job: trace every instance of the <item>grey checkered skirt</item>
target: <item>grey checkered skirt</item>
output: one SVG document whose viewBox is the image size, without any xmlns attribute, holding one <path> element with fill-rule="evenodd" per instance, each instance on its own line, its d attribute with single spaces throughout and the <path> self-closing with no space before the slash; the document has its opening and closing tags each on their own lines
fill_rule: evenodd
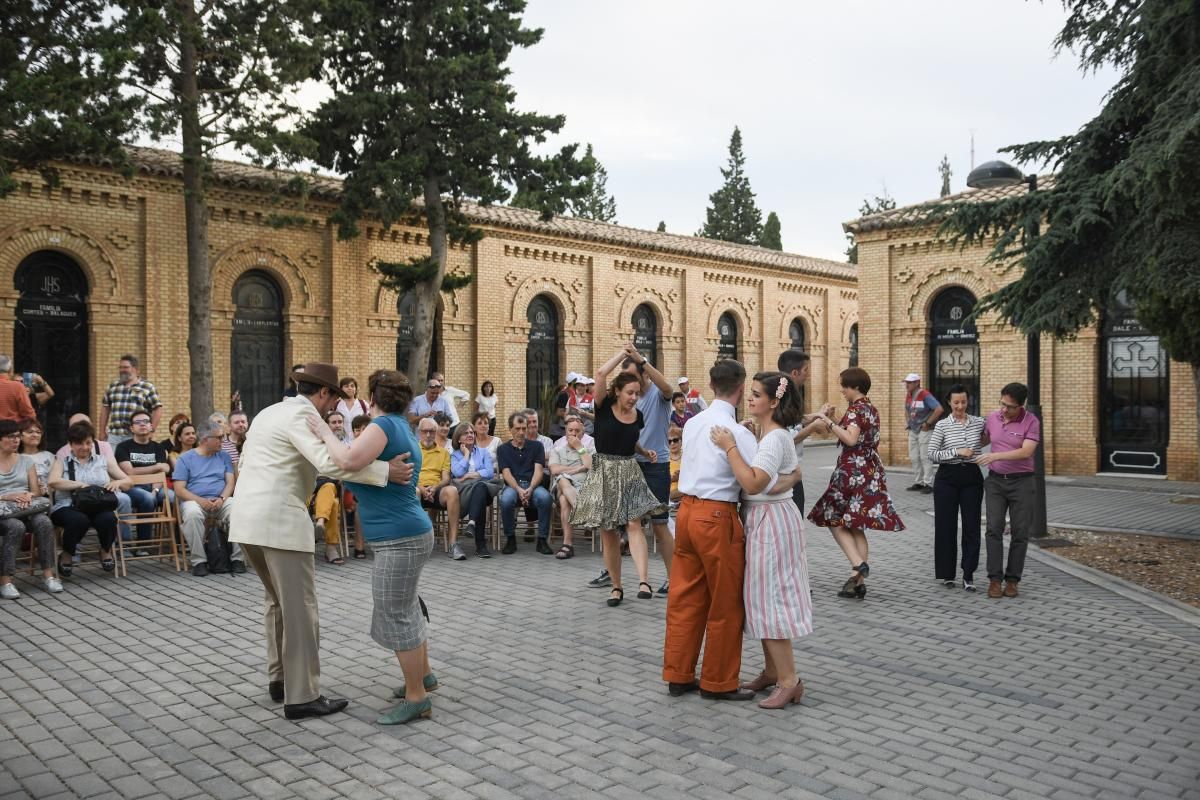
<svg viewBox="0 0 1200 800">
<path fill-rule="evenodd" d="M 432 531 L 424 534 L 387 541 L 373 541 L 374 563 L 372 583 L 374 605 L 372 618 L 371 637 L 380 645 L 394 651 L 413 650 L 426 640 L 426 624 L 420 610 L 418 595 L 418 584 L 421 572 L 433 551 L 434 537 Z"/>
</svg>

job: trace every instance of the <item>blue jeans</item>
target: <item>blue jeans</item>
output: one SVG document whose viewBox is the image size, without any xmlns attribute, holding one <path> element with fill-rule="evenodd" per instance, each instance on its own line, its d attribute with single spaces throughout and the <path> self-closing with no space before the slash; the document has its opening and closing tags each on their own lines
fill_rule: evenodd
<svg viewBox="0 0 1200 800">
<path fill-rule="evenodd" d="M 544 540 L 548 538 L 550 529 L 552 500 L 549 492 L 540 485 L 532 490 L 531 505 L 537 509 L 538 515 L 538 538 Z M 503 529 L 507 539 L 515 536 L 516 512 L 519 502 L 517 491 L 510 486 L 506 486 L 499 496 Z M 529 481 L 518 481 L 519 485 L 523 488 L 528 488 Z"/>
</svg>

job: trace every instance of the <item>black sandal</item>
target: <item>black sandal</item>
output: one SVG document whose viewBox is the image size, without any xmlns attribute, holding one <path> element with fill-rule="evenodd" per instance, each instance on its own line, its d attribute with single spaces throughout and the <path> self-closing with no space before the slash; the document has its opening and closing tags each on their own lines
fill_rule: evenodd
<svg viewBox="0 0 1200 800">
<path fill-rule="evenodd" d="M 68 556 L 68 561 L 65 563 L 60 559 L 58 563 L 58 571 L 60 576 L 65 577 L 69 577 L 72 575 L 74 566 L 73 561 Z"/>
<path fill-rule="evenodd" d="M 620 587 L 613 587 L 611 590 L 612 593 L 616 593 L 617 596 L 608 598 L 606 602 L 609 607 L 616 607 L 623 601 L 623 589 Z"/>
<path fill-rule="evenodd" d="M 555 554 L 555 559 L 565 560 L 573 557 L 574 553 L 573 545 L 564 543 Z"/>
<path fill-rule="evenodd" d="M 647 582 L 644 581 L 639 583 L 639 590 L 636 596 L 640 599 L 653 599 L 653 587 Z M 646 591 L 641 590 L 642 586 L 648 587 Z"/>
<path fill-rule="evenodd" d="M 108 572 L 113 572 L 116 565 L 115 559 L 111 557 L 100 560 L 100 564 L 103 571 Z"/>
<path fill-rule="evenodd" d="M 857 577 L 852 575 L 844 584 L 837 596 L 841 598 L 847 598 L 854 599 L 857 595 L 857 590 L 859 586 Z"/>
</svg>

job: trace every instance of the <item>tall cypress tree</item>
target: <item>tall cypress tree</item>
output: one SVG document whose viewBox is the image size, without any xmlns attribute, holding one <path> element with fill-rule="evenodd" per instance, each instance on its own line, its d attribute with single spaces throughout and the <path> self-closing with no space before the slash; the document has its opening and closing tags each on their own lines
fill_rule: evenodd
<svg viewBox="0 0 1200 800">
<path fill-rule="evenodd" d="M 781 224 L 778 215 L 773 211 L 768 214 L 766 222 L 763 226 L 758 244 L 762 247 L 778 251 L 782 251 L 783 247 L 781 239 Z"/>
<path fill-rule="evenodd" d="M 938 170 L 941 177 L 940 197 L 944 197 L 951 194 L 951 186 L 950 179 L 952 175 L 951 165 L 948 159 L 948 155 L 944 155 L 942 160 L 938 167 Z"/>
<path fill-rule="evenodd" d="M 580 200 L 571 203 L 571 212 L 575 217 L 612 223 L 616 223 L 617 210 L 615 200 L 607 191 L 607 172 L 601 163 L 594 158 L 593 147 L 590 143 L 586 146 L 585 161 L 590 160 L 595 164 L 591 175 L 581 183 L 586 193 Z"/>
<path fill-rule="evenodd" d="M 706 213 L 706 222 L 696 235 L 726 241 L 747 244 L 757 244 L 761 235 L 762 215 L 755 202 L 755 197 L 745 173 L 745 160 L 740 129 L 735 126 L 730 142 L 728 166 L 720 170 L 724 180 L 722 187 L 710 195 L 710 204 Z"/>
</svg>

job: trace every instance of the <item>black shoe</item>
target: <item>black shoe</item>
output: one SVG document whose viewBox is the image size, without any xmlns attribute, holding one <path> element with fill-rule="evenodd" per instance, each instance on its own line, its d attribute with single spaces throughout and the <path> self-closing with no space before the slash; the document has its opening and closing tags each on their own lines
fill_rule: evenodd
<svg viewBox="0 0 1200 800">
<path fill-rule="evenodd" d="M 269 681 L 268 689 L 271 699 L 275 702 L 282 702 L 285 698 L 283 681 Z"/>
<path fill-rule="evenodd" d="M 230 572 L 233 574 L 245 574 L 247 570 L 243 561 L 239 560 L 233 560 L 231 563 L 231 567 Z"/>
<path fill-rule="evenodd" d="M 486 544 L 481 544 L 476 547 L 475 555 L 481 559 L 489 559 L 492 557 L 492 553 Z"/>
<path fill-rule="evenodd" d="M 74 563 L 70 560 L 64 563 L 61 559 L 58 563 L 58 574 L 62 577 L 69 577 L 73 574 Z"/>
<path fill-rule="evenodd" d="M 516 537 L 508 537 L 501 551 L 503 554 L 507 555 L 515 553 L 517 548 Z"/>
<path fill-rule="evenodd" d="M 538 553 L 543 554 L 553 554 L 552 550 L 549 546 L 547 540 L 539 537 L 535 548 Z"/>
<path fill-rule="evenodd" d="M 672 682 L 668 683 L 668 691 L 671 697 L 678 697 L 691 692 L 699 690 L 699 684 L 695 681 L 685 683 L 676 683 Z"/>
<path fill-rule="evenodd" d="M 200 562 L 192 566 L 192 574 L 196 577 L 204 577 L 208 575 L 209 571 L 207 562 Z"/>
<path fill-rule="evenodd" d="M 703 698 L 711 700 L 744 701 L 748 701 L 755 698 L 757 692 L 747 689 L 739 689 L 723 692 L 717 692 L 701 689 L 700 693 Z"/>
<path fill-rule="evenodd" d="M 292 720 L 329 715 L 341 711 L 347 707 L 349 700 L 341 699 L 330 699 L 320 696 L 315 700 L 301 704 L 284 705 L 284 714 L 287 719 Z"/>
<path fill-rule="evenodd" d="M 932 494 L 934 490 L 932 486 L 928 485 L 922 485 L 919 491 L 924 494 Z"/>
<path fill-rule="evenodd" d="M 594 588 L 600 588 L 610 586 L 612 582 L 609 572 L 605 569 L 595 578 L 589 581 L 587 585 Z"/>
<path fill-rule="evenodd" d="M 905 488 L 908 491 L 921 491 L 923 485 L 919 483 L 915 483 Z"/>
<path fill-rule="evenodd" d="M 656 593 L 660 596 L 667 596 L 669 589 L 669 580 L 663 582 L 659 588 Z"/>
</svg>

